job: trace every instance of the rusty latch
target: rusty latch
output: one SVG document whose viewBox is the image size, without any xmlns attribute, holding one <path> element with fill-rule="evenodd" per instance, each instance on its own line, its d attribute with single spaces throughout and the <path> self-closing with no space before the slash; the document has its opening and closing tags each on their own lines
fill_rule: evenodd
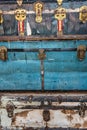
<svg viewBox="0 0 87 130">
<path fill-rule="evenodd" d="M 8 60 L 7 59 L 7 48 L 4 46 L 0 46 L 0 59 L 4 61 Z"/>
<path fill-rule="evenodd" d="M 86 50 L 86 46 L 85 45 L 81 45 L 77 47 L 77 57 L 81 60 L 83 60 L 85 57 Z"/>
<path fill-rule="evenodd" d="M 8 117 L 11 118 L 13 117 L 15 107 L 13 103 L 14 102 L 8 101 L 7 106 L 6 104 L 6 108 L 8 115 Z"/>
<path fill-rule="evenodd" d="M 50 112 L 48 110 L 44 110 L 43 113 L 43 120 L 47 122 L 50 120 Z"/>
<path fill-rule="evenodd" d="M 86 107 L 86 103 L 82 102 L 81 102 L 79 106 L 79 115 L 82 117 L 86 116 L 85 115 Z"/>
<path fill-rule="evenodd" d="M 40 60 L 44 60 L 46 57 L 46 55 L 44 49 L 40 49 L 39 52 L 38 56 Z"/>
</svg>

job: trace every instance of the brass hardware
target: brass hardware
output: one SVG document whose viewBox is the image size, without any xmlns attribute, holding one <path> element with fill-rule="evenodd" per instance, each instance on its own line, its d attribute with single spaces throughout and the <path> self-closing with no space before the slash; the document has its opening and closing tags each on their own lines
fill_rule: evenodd
<svg viewBox="0 0 87 130">
<path fill-rule="evenodd" d="M 83 6 L 78 10 L 80 11 L 79 16 L 79 18 L 84 24 L 87 20 L 87 6 Z"/>
<path fill-rule="evenodd" d="M 4 46 L 0 46 L 0 59 L 4 61 L 8 60 L 7 59 L 7 48 Z"/>
<path fill-rule="evenodd" d="M 23 1 L 24 0 L 17 0 L 17 3 L 20 7 L 22 5 Z"/>
<path fill-rule="evenodd" d="M 58 5 L 62 5 L 63 0 L 57 0 Z"/>
<path fill-rule="evenodd" d="M 86 108 L 86 104 L 83 102 L 82 101 L 79 105 L 79 115 L 82 117 L 86 116 L 85 115 Z"/>
<path fill-rule="evenodd" d="M 77 57 L 81 60 L 83 60 L 85 57 L 86 50 L 86 46 L 85 45 L 81 45 L 77 47 Z"/>
<path fill-rule="evenodd" d="M 66 17 L 66 9 L 64 8 L 60 7 L 56 9 L 55 12 L 55 19 L 60 20 L 64 20 Z"/>
<path fill-rule="evenodd" d="M 16 20 L 20 21 L 24 21 L 26 18 L 26 10 L 24 9 L 17 9 L 15 12 L 15 16 Z"/>
<path fill-rule="evenodd" d="M 24 9 L 17 9 L 15 12 L 15 17 L 17 21 L 18 19 L 18 30 L 20 35 L 24 35 L 24 21 L 26 18 L 26 10 Z"/>
<path fill-rule="evenodd" d="M 47 122 L 50 120 L 50 112 L 48 110 L 44 110 L 43 113 L 43 120 Z"/>
<path fill-rule="evenodd" d="M 3 19 L 2 10 L 0 10 L 0 24 L 4 23 L 3 22 Z"/>
<path fill-rule="evenodd" d="M 36 13 L 36 17 L 35 20 L 37 23 L 41 23 L 42 21 L 42 16 L 43 4 L 42 2 L 38 2 L 34 3 L 34 9 Z"/>
<path fill-rule="evenodd" d="M 14 102 L 8 101 L 7 106 L 6 104 L 6 108 L 8 115 L 8 117 L 11 118 L 13 117 L 15 107 L 13 103 Z"/>
<path fill-rule="evenodd" d="M 39 52 L 38 56 L 40 60 L 44 60 L 46 57 L 46 53 L 45 55 L 44 49 L 40 49 Z"/>
</svg>

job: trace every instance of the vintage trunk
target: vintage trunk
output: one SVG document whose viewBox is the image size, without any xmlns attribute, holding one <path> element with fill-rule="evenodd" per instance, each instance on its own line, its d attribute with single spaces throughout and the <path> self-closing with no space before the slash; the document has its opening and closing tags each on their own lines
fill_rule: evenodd
<svg viewBox="0 0 87 130">
<path fill-rule="evenodd" d="M 38 1 L 34 0 L 0 0 L 0 130 L 63 130 L 68 130 L 87 129 L 87 51 L 87 0 L 48 0 L 42 0 Z"/>
</svg>

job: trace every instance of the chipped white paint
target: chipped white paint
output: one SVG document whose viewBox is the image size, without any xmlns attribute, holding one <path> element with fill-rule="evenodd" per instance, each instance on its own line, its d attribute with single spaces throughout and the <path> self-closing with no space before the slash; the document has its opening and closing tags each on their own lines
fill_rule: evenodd
<svg viewBox="0 0 87 130">
<path fill-rule="evenodd" d="M 46 127 L 46 123 L 43 119 L 43 109 L 21 109 L 21 107 L 31 105 L 39 106 L 42 104 L 39 102 L 32 102 L 32 103 L 24 101 L 25 100 L 17 101 L 16 96 L 18 96 L 14 94 L 14 96 L 12 95 L 6 95 L 1 97 L 0 115 L 1 121 L 1 125 L 4 127 L 10 127 L 8 128 L 15 127 L 33 127 L 37 128 L 37 127 L 41 128 L 42 127 Z M 47 122 L 47 126 L 51 128 L 60 128 L 58 127 L 67 128 L 69 127 L 74 128 L 87 128 L 87 110 L 83 119 L 81 116 L 80 118 L 78 110 L 66 110 L 62 109 L 60 110 L 49 110 L 50 112 L 50 121 Z M 12 122 L 12 119 L 8 117 L 6 109 L 6 104 L 9 102 L 7 101 L 12 101 L 13 103 L 13 104 L 18 108 L 14 110 L 14 114 L 13 119 L 14 119 Z M 54 106 L 78 106 L 79 104 L 79 102 L 66 102 L 58 103 L 60 102 L 55 102 L 51 104 Z M 53 94 L 43 94 L 46 96 L 52 96 Z M 35 94 L 32 96 L 41 96 L 41 94 Z M 54 94 L 55 95 L 53 96 L 58 96 L 58 94 Z M 46 105 L 48 105 L 46 101 L 45 104 Z M 23 94 L 19 96 L 24 96 Z M 86 94 L 82 95 L 83 96 Z"/>
</svg>

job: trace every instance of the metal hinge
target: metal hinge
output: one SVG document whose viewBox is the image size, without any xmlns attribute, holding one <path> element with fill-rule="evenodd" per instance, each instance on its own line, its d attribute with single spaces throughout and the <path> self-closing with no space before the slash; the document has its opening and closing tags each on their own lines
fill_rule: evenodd
<svg viewBox="0 0 87 130">
<path fill-rule="evenodd" d="M 7 48 L 4 46 L 0 46 L 0 59 L 4 61 L 8 60 L 7 59 Z"/>
</svg>

